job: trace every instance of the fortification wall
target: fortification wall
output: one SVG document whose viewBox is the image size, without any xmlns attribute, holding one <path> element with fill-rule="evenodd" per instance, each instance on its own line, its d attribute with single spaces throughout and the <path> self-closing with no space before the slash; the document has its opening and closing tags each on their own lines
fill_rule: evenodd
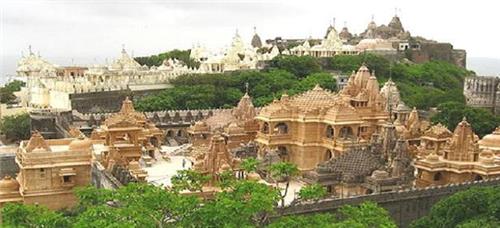
<svg viewBox="0 0 500 228">
<path fill-rule="evenodd" d="M 76 110 L 81 113 L 113 112 L 117 112 L 120 108 L 123 100 L 128 96 L 134 99 L 139 99 L 145 96 L 157 93 L 163 90 L 165 88 L 155 89 L 148 89 L 144 88 L 144 90 L 129 90 L 131 89 L 118 90 L 100 91 L 84 93 L 76 93 L 70 94 L 69 98 L 71 101 L 71 106 L 72 110 Z"/>
<path fill-rule="evenodd" d="M 395 220 L 399 227 L 407 227 L 413 221 L 423 216 L 427 215 L 433 205 L 440 200 L 453 194 L 459 191 L 467 190 L 472 187 L 485 186 L 500 186 L 500 178 L 494 179 L 471 182 L 467 182 L 459 184 L 452 184 L 444 186 L 430 187 L 421 189 L 417 189 L 360 196 L 341 199 L 332 198 L 322 200 L 318 202 L 308 202 L 284 208 L 284 215 L 311 214 L 321 212 L 330 212 L 335 211 L 343 205 L 356 205 L 366 201 L 372 201 L 387 209 L 393 219 Z"/>
</svg>

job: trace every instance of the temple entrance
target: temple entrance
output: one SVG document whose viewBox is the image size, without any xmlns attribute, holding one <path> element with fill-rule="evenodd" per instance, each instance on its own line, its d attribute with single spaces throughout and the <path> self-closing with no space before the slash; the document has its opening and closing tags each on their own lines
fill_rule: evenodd
<svg viewBox="0 0 500 228">
<path fill-rule="evenodd" d="M 281 160 L 286 162 L 289 161 L 289 153 L 288 149 L 284 146 L 278 146 L 277 150 L 278 154 L 281 159 Z"/>
<path fill-rule="evenodd" d="M 158 143 L 158 139 L 155 137 L 151 137 L 150 140 L 151 145 L 155 146 L 153 147 L 158 147 L 159 146 Z"/>
<path fill-rule="evenodd" d="M 325 153 L 325 161 L 331 160 L 334 156 L 332 151 L 329 149 L 327 149 Z"/>
<path fill-rule="evenodd" d="M 168 130 L 166 136 L 169 137 L 174 137 L 175 135 L 174 131 L 172 130 Z"/>
<path fill-rule="evenodd" d="M 476 175 L 474 179 L 474 181 L 479 181 L 483 180 L 482 176 L 480 175 Z"/>
<path fill-rule="evenodd" d="M 330 125 L 328 125 L 326 131 L 326 137 L 330 139 L 332 139 L 334 136 L 334 128 Z"/>
<path fill-rule="evenodd" d="M 345 139 L 353 139 L 355 138 L 353 132 L 352 128 L 347 126 L 345 126 L 340 129 L 340 138 Z"/>
<path fill-rule="evenodd" d="M 442 175 L 441 172 L 437 172 L 439 173 L 434 174 L 433 180 L 436 181 L 440 181 L 442 179 Z"/>
</svg>

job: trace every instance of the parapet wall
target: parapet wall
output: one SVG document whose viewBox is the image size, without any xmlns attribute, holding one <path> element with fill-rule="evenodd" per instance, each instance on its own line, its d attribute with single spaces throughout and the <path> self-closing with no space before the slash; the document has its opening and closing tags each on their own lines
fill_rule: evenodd
<svg viewBox="0 0 500 228">
<path fill-rule="evenodd" d="M 105 170 L 105 168 L 99 162 L 95 161 L 93 163 L 92 161 L 91 176 L 91 182 L 94 187 L 108 189 L 117 189 L 123 185 L 115 178 L 115 177 Z"/>
<path fill-rule="evenodd" d="M 472 187 L 487 186 L 500 186 L 500 178 L 471 182 L 466 182 L 459 184 L 452 184 L 444 186 L 440 186 L 409 190 L 366 195 L 341 199 L 335 198 L 321 200 L 318 202 L 309 202 L 287 207 L 284 210 L 284 215 L 308 214 L 322 212 L 330 212 L 335 211 L 343 205 L 356 205 L 366 201 L 372 201 L 387 209 L 393 219 L 395 220 L 399 227 L 407 227 L 413 221 L 423 216 L 427 215 L 433 205 L 440 200 L 453 194 L 460 191 L 466 190 Z"/>
</svg>

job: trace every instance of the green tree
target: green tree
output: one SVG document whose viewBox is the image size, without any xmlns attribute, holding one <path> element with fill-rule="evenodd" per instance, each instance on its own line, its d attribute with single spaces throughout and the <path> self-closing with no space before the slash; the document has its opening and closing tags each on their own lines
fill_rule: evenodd
<svg viewBox="0 0 500 228">
<path fill-rule="evenodd" d="M 281 182 L 285 182 L 285 187 L 284 185 L 283 191 L 280 191 L 281 205 L 283 208 L 285 205 L 285 197 L 287 194 L 289 189 L 290 183 L 293 177 L 299 174 L 299 171 L 296 165 L 292 163 L 286 162 L 279 162 L 271 165 L 269 168 L 270 175 L 274 182 L 276 187 L 276 189 L 280 189 L 280 187 L 279 183 Z"/>
<path fill-rule="evenodd" d="M 273 228 L 288 227 L 286 228 L 316 227 L 328 227 L 337 228 L 341 227 L 350 228 L 352 227 L 357 228 L 376 227 L 385 228 L 396 227 L 394 221 L 389 217 L 388 212 L 384 209 L 371 202 L 366 202 L 356 206 L 342 206 L 336 214 L 322 214 L 306 215 L 284 216 L 270 223 L 268 227 Z"/>
<path fill-rule="evenodd" d="M 70 222 L 68 218 L 64 217 L 62 213 L 52 211 L 47 208 L 43 206 L 31 205 L 26 205 L 13 203 L 4 205 L 1 209 L 1 213 L 3 221 L 3 226 L 8 227 L 60 227 L 62 228 L 67 227 L 71 227 Z"/>
<path fill-rule="evenodd" d="M 447 102 L 439 105 L 438 110 L 439 112 L 430 119 L 434 124 L 441 123 L 446 126 L 449 130 L 453 131 L 456 127 L 463 117 L 466 117 L 468 122 L 470 123 L 475 133 L 481 137 L 492 132 L 497 126 L 500 126 L 500 117 L 495 115 L 491 112 L 487 110 L 480 108 L 476 108 L 465 106 L 464 104 L 456 102 Z"/>
<path fill-rule="evenodd" d="M 192 170 L 179 170 L 176 175 L 171 178 L 171 182 L 174 190 L 179 191 L 187 190 L 192 191 L 196 191 L 203 192 L 203 186 L 209 181 L 211 177 L 208 175 L 204 175 L 196 171 Z"/>
<path fill-rule="evenodd" d="M 10 82 L 3 87 L 0 88 L 0 103 L 11 103 L 15 101 L 16 97 L 13 93 L 17 91 L 20 91 L 22 86 L 26 85 L 25 84 L 24 82 L 17 80 L 13 80 L 15 81 Z"/>
<path fill-rule="evenodd" d="M 190 50 L 181 50 L 175 49 L 173 50 L 155 55 L 143 57 L 138 57 L 134 58 L 138 63 L 142 65 L 146 65 L 150 67 L 153 66 L 160 66 L 163 62 L 164 60 L 169 59 L 175 59 L 179 60 L 191 68 L 198 68 L 200 64 L 199 62 L 195 60 L 190 58 Z"/>
<path fill-rule="evenodd" d="M 441 227 L 445 228 L 450 227 L 498 227 L 500 220 L 500 204 L 499 200 L 500 194 L 500 187 L 474 187 L 467 190 L 456 193 L 451 196 L 444 199 L 433 205 L 429 214 L 415 221 L 410 226 L 414 228 L 427 227 Z"/>
<path fill-rule="evenodd" d="M 299 78 L 303 78 L 313 73 L 317 73 L 321 71 L 321 66 L 317 58 L 309 56 L 287 56 L 281 55 L 276 57 L 270 61 L 269 68 L 273 69 L 274 68 L 278 69 L 285 70 L 295 75 Z"/>
<path fill-rule="evenodd" d="M 205 202 L 204 206 L 200 208 L 190 220 L 185 221 L 186 226 L 203 227 L 247 227 L 260 226 L 266 222 L 270 214 L 273 213 L 275 204 L 279 198 L 277 191 L 264 184 L 253 181 L 241 180 L 234 183 L 231 188 L 216 194 L 215 199 Z"/>
<path fill-rule="evenodd" d="M 326 189 L 322 186 L 318 184 L 311 184 L 301 188 L 298 194 L 299 196 L 299 200 L 307 201 L 308 200 L 318 200 L 326 196 Z"/>
<path fill-rule="evenodd" d="M 30 119 L 29 114 L 26 113 L 22 114 L 3 117 L 0 121 L 0 132 L 5 135 L 8 140 L 12 140 L 16 141 L 28 139 L 30 136 Z"/>
<path fill-rule="evenodd" d="M 257 169 L 259 162 L 257 159 L 251 157 L 246 159 L 245 159 L 241 162 L 240 167 L 247 173 L 255 172 Z"/>
</svg>

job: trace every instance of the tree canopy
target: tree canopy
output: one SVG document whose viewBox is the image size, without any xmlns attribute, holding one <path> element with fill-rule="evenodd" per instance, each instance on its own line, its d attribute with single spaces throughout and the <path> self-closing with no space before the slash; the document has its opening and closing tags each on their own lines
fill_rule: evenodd
<svg viewBox="0 0 500 228">
<path fill-rule="evenodd" d="M 24 82 L 18 80 L 14 80 L 14 81 L 7 83 L 4 87 L 0 87 L 0 103 L 11 103 L 15 101 L 16 97 L 13 93 L 17 91 L 20 91 L 22 86 L 26 85 L 25 84 Z"/>
<path fill-rule="evenodd" d="M 142 65 L 146 65 L 150 67 L 153 66 L 160 66 L 163 62 L 164 60 L 169 59 L 176 59 L 181 61 L 189 67 L 191 68 L 195 68 L 199 67 L 199 62 L 190 58 L 190 50 L 181 50 L 176 49 L 156 55 L 141 57 L 136 57 L 134 58 L 138 63 Z"/>
<path fill-rule="evenodd" d="M 5 135 L 6 139 L 16 141 L 28 139 L 30 136 L 30 117 L 28 113 L 23 113 L 25 114 L 21 114 L 3 117 L 0 121 L 0 132 Z"/>
<path fill-rule="evenodd" d="M 301 224 L 320 225 L 330 222 L 344 227 L 352 224 L 356 227 L 390 227 L 394 224 L 385 210 L 372 203 L 365 203 L 358 206 L 346 206 L 341 208 L 338 214 L 307 216 L 289 216 L 270 221 L 271 216 L 277 216 L 276 207 L 281 199 L 279 189 L 256 181 L 234 178 L 234 173 L 232 179 L 218 192 L 214 193 L 213 197 L 205 199 L 193 194 L 181 194 L 182 189 L 188 189 L 189 181 L 173 181 L 173 188 L 167 188 L 141 183 L 131 183 L 116 190 L 98 189 L 94 187 L 77 188 L 76 193 L 79 202 L 76 207 L 61 211 L 51 211 L 44 206 L 15 204 L 6 204 L 1 209 L 3 222 L 6 227 L 119 227 L 265 227 L 282 227 L 286 225 L 299 228 Z M 289 176 L 295 172 L 293 167 L 283 164 L 276 168 L 283 175 Z M 200 180 L 199 176 L 190 171 L 179 173 L 179 180 L 193 179 Z M 194 191 L 200 191 L 195 186 Z"/>
<path fill-rule="evenodd" d="M 470 123 L 475 133 L 481 137 L 494 131 L 495 127 L 500 126 L 500 116 L 496 116 L 491 112 L 487 110 L 480 108 L 476 108 L 465 106 L 464 104 L 456 102 L 447 102 L 439 105 L 438 108 L 438 113 L 431 118 L 431 121 L 435 124 L 440 123 L 446 126 L 449 130 L 453 131 L 456 127 L 463 117 L 466 117 L 468 122 Z"/>
<path fill-rule="evenodd" d="M 458 227 L 483 227 L 487 228 L 500 226 L 500 201 L 498 200 L 500 196 L 500 187 L 474 187 L 467 190 L 456 193 L 451 196 L 441 200 L 432 207 L 430 213 L 426 216 L 414 221 L 410 226 L 414 228 L 439 227 L 447 228 Z"/>
<path fill-rule="evenodd" d="M 168 89 L 158 94 L 149 96 L 137 102 L 137 108 L 142 111 L 150 111 L 170 109 L 190 109 L 223 108 L 235 106 L 246 90 L 245 83 L 249 83 L 249 94 L 253 97 L 255 106 L 264 106 L 276 99 L 280 98 L 283 93 L 292 95 L 312 89 L 316 84 L 320 84 L 323 88 L 335 90 L 337 84 L 330 71 L 342 72 L 347 75 L 356 70 L 364 63 L 376 74 L 378 81 L 382 84 L 391 77 L 396 83 L 400 91 L 402 99 L 408 106 L 423 109 L 434 107 L 446 102 L 452 102 L 464 103 L 464 97 L 462 93 L 464 77 L 474 73 L 446 62 L 432 61 L 421 64 L 415 64 L 392 62 L 383 57 L 372 54 L 364 54 L 362 55 L 343 55 L 320 59 L 309 56 L 278 56 L 271 60 L 266 68 L 260 71 L 240 71 L 217 74 L 202 74 L 182 75 L 171 81 L 174 88 Z"/>
</svg>

